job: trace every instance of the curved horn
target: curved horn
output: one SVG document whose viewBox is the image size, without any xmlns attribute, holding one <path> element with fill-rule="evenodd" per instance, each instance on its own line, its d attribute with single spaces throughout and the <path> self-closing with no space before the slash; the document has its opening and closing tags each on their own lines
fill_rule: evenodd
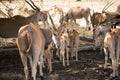
<svg viewBox="0 0 120 80">
<path fill-rule="evenodd" d="M 34 7 L 39 11 L 41 10 L 36 6 L 32 0 L 30 0 Z"/>
<path fill-rule="evenodd" d="M 50 19 L 53 26 L 53 29 L 56 30 L 57 30 L 54 23 L 52 18 L 50 14 L 48 13 Z"/>
<path fill-rule="evenodd" d="M 109 2 L 103 7 L 102 12 L 105 10 L 106 6 L 107 6 L 112 2 Z"/>
<path fill-rule="evenodd" d="M 111 1 L 107 3 L 102 10 L 102 12 L 103 12 L 111 6 L 114 2 Z"/>
<path fill-rule="evenodd" d="M 24 1 L 27 2 L 35 11 L 36 9 L 26 0 Z"/>
<path fill-rule="evenodd" d="M 105 8 L 104 11 L 108 9 L 110 6 L 114 4 L 114 2 L 113 2 Z"/>
</svg>

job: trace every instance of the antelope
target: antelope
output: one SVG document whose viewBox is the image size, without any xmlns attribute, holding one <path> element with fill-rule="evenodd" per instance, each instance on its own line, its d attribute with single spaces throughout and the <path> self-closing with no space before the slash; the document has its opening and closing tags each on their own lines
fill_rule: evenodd
<svg viewBox="0 0 120 80">
<path fill-rule="evenodd" d="M 112 19 L 111 20 L 108 20 L 100 24 L 99 27 L 95 28 L 94 33 L 95 35 L 94 35 L 94 40 L 95 40 L 95 42 L 97 42 L 96 44 L 97 45 L 97 44 L 100 44 L 98 43 L 99 42 L 99 36 L 101 34 L 103 35 L 103 39 L 106 33 L 112 29 L 114 29 L 113 26 L 117 26 L 118 25 L 119 26 L 120 23 L 120 15 L 117 15 Z M 101 43 L 101 42 L 100 43 Z"/>
<path fill-rule="evenodd" d="M 118 60 L 119 60 L 119 56 L 120 52 L 119 54 L 120 49 L 119 51 L 120 45 L 120 41 L 119 43 L 120 39 L 120 29 L 114 29 L 110 32 L 107 32 L 105 36 L 104 42 L 104 46 L 105 60 L 104 68 L 107 68 L 107 66 L 108 54 L 110 57 L 112 62 L 112 66 L 113 72 L 111 75 L 113 77 L 119 76 L 118 75 L 118 69 L 119 65 Z"/>
<path fill-rule="evenodd" d="M 61 37 L 60 38 L 60 61 L 62 58 L 63 66 L 65 66 L 65 54 L 66 52 L 67 65 L 68 67 L 69 65 L 69 47 L 68 49 L 69 43 L 69 38 L 67 33 L 62 33 Z"/>
<path fill-rule="evenodd" d="M 52 52 L 53 42 L 51 42 L 48 46 L 47 50 L 46 48 L 45 51 L 44 56 L 46 60 L 47 58 L 48 65 L 48 69 L 50 74 L 52 71 L 52 56 L 53 58 Z"/>
<path fill-rule="evenodd" d="M 114 12 L 105 12 L 101 13 L 97 12 L 93 14 L 91 18 L 92 26 L 93 24 L 93 29 L 94 29 L 102 23 L 109 20 L 113 19 L 114 17 L 118 15 L 118 13 Z"/>
<path fill-rule="evenodd" d="M 101 25 L 101 26 L 96 28 L 95 31 L 95 39 L 94 37 L 95 41 L 95 45 L 97 46 L 101 46 L 101 49 L 104 49 L 105 57 L 105 61 L 104 68 L 108 67 L 107 66 L 108 55 L 111 55 L 108 57 L 110 57 L 112 61 L 112 65 L 113 73 L 112 72 L 111 76 L 114 77 L 118 76 L 118 64 L 119 56 L 120 52 L 119 54 L 120 49 L 119 51 L 120 42 L 119 44 L 120 38 L 120 29 L 118 28 L 113 29 L 110 27 L 116 24 L 116 21 L 112 22 L 106 22 Z"/>
<path fill-rule="evenodd" d="M 64 61 L 65 57 L 65 52 L 66 54 L 67 62 L 67 66 L 69 66 L 69 51 L 71 54 L 72 58 L 74 55 L 74 53 L 75 51 L 76 61 L 78 61 L 78 52 L 77 54 L 78 50 L 77 52 L 79 45 L 79 35 L 77 31 L 75 30 L 71 31 L 71 32 L 67 30 L 67 32 L 65 32 L 65 27 L 68 25 L 66 23 L 62 23 L 59 27 L 58 29 L 61 31 L 57 31 L 60 33 L 58 34 L 59 33 L 55 33 L 53 37 L 57 37 L 53 39 L 55 43 L 57 49 L 59 49 L 58 51 L 58 53 L 60 49 L 60 60 L 62 59 L 63 63 L 63 66 L 65 66 L 65 59 Z M 71 49 L 71 51 L 70 51 L 69 50 L 69 46 Z"/>
<path fill-rule="evenodd" d="M 49 29 L 43 29 L 39 28 L 38 24 L 34 23 L 31 23 L 21 27 L 18 32 L 18 37 L 17 42 L 16 42 L 18 47 L 22 62 L 24 67 L 25 79 L 28 80 L 28 75 L 29 73 L 27 63 L 27 57 L 28 57 L 30 61 L 30 65 L 32 70 L 32 76 L 33 80 L 36 80 L 36 74 L 37 70 L 36 69 L 38 63 L 39 67 L 41 79 L 43 77 L 43 73 L 42 69 L 43 63 L 43 55 L 48 58 L 49 61 L 49 59 L 52 60 L 46 56 L 49 56 L 45 54 L 44 53 L 45 50 L 49 50 L 49 46 L 53 39 L 54 44 L 55 39 L 59 37 L 57 37 L 56 38 L 55 33 L 58 33 L 56 27 L 55 29 L 54 23 L 50 15 L 49 16 L 49 17 L 53 25 L 54 26 L 50 28 L 52 28 L 51 30 Z M 50 70 L 51 71 L 52 71 L 52 67 L 51 62 L 50 60 L 48 66 Z M 58 45 L 57 43 L 56 46 Z"/>
<path fill-rule="evenodd" d="M 71 52 L 71 56 L 73 58 L 74 55 L 77 57 L 75 59 L 76 59 L 76 61 L 78 61 L 78 47 L 79 47 L 79 43 L 80 43 L 79 36 L 78 32 L 76 30 L 73 29 L 72 31 L 69 32 L 68 34 L 69 34 L 70 42 L 69 42 L 69 45 L 71 48 L 70 52 Z M 75 53 L 75 54 L 74 54 Z"/>
<path fill-rule="evenodd" d="M 105 11 L 114 3 L 110 2 L 106 4 L 102 10 L 102 12 L 94 12 L 93 10 L 93 14 L 91 16 L 91 23 L 93 27 L 93 30 L 102 23 L 108 20 L 110 20 L 114 18 L 115 16 L 119 14 L 116 10 L 116 12 L 111 12 Z"/>
<path fill-rule="evenodd" d="M 111 24 L 107 23 L 102 23 L 99 27 L 95 28 L 93 38 L 94 36 L 94 43 L 95 47 L 98 46 L 100 47 L 100 54 L 102 54 L 103 46 L 105 36 L 107 32 L 111 31 Z"/>
<path fill-rule="evenodd" d="M 27 24 L 31 22 L 35 22 L 38 23 L 40 21 L 44 21 L 42 22 L 46 21 L 47 17 L 47 15 L 45 14 L 42 13 L 44 12 L 41 12 L 39 8 L 36 6 L 35 5 L 31 0 L 29 0 L 33 3 L 31 4 L 27 1 L 25 0 L 36 12 L 34 14 L 27 17 L 22 16 L 18 15 L 14 16 L 10 18 L 0 18 L 0 26 L 1 24 L 0 31 L 0 36 L 6 38 L 17 37 L 17 33 L 20 27 Z M 33 4 L 33 7 L 32 5 Z"/>
<path fill-rule="evenodd" d="M 90 8 L 74 7 L 70 8 L 69 11 L 64 15 L 66 16 L 64 16 L 60 19 L 60 23 L 63 23 L 64 21 L 67 22 L 70 20 L 71 20 L 75 21 L 73 22 L 76 23 L 76 19 L 79 19 L 84 18 L 86 21 L 86 25 L 87 23 L 86 27 L 90 27 L 89 24 Z"/>
<path fill-rule="evenodd" d="M 29 58 L 32 71 L 32 76 L 33 80 L 36 80 L 36 70 L 37 64 L 39 65 L 40 75 L 42 78 L 43 74 L 42 70 L 43 60 L 43 55 L 45 55 L 45 56 L 48 60 L 52 60 L 49 58 L 48 59 L 48 55 L 49 55 L 51 54 L 46 55 L 48 54 L 44 54 L 44 50 L 48 49 L 47 48 L 47 47 L 52 40 L 52 35 L 48 36 L 50 34 L 52 34 L 48 32 L 51 30 L 47 31 L 49 30 L 40 29 L 39 26 L 32 23 L 29 24 L 24 26 L 23 26 L 19 29 L 17 42 L 16 42 L 18 47 L 22 62 L 24 67 L 24 71 L 26 80 L 28 80 L 28 73 L 29 75 L 27 64 L 27 57 Z M 49 61 L 49 66 L 48 66 L 50 70 L 51 72 L 52 70 L 52 68 L 51 61 Z M 49 37 L 51 38 L 48 38 Z"/>
<path fill-rule="evenodd" d="M 28 57 L 30 61 L 30 65 L 32 70 L 32 79 L 35 80 L 36 80 L 36 75 L 37 69 L 36 71 L 37 65 L 37 64 L 39 65 L 40 75 L 41 76 L 43 76 L 42 67 L 43 63 L 43 59 L 45 44 L 45 38 L 42 31 L 38 28 L 38 26 L 32 23 L 28 24 L 24 26 L 21 27 L 18 32 L 18 37 L 17 42 L 16 42 L 18 47 L 21 59 L 24 67 L 25 79 L 28 80 L 29 70 L 28 71 L 27 61 L 27 57 Z"/>
<path fill-rule="evenodd" d="M 102 12 L 94 12 L 93 10 L 93 15 L 91 15 L 91 22 L 93 29 L 93 38 L 94 40 L 95 30 L 96 28 L 103 23 L 104 23 L 113 19 L 118 15 L 120 14 L 117 12 L 110 12 L 106 11 L 113 3 L 110 2 L 106 4 L 102 10 Z M 113 26 L 111 27 L 116 27 L 114 26 Z M 93 42 L 94 42 L 94 41 L 93 40 Z"/>
</svg>

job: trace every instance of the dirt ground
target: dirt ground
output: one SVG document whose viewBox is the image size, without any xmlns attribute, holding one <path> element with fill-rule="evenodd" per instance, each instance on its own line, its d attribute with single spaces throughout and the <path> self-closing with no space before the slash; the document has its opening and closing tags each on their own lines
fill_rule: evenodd
<svg viewBox="0 0 120 80">
<path fill-rule="evenodd" d="M 44 76 L 44 80 L 120 80 L 120 77 L 118 77 L 114 79 L 112 79 L 109 77 L 112 72 L 111 65 L 106 69 L 103 68 L 104 60 L 104 54 L 101 54 L 100 56 L 99 50 L 95 51 L 85 51 L 79 52 L 79 61 L 77 62 L 74 60 L 70 60 L 70 66 L 68 67 L 64 67 L 62 66 L 62 62 L 57 59 L 57 58 L 53 60 L 53 71 L 52 73 L 48 73 L 48 70 L 45 68 L 43 68 Z M 24 80 L 24 72 L 23 67 L 21 62 L 20 57 L 17 50 L 13 51 L 5 52 L 0 53 L 0 80 Z M 38 72 L 37 75 L 37 80 L 40 80 L 39 74 Z M 119 71 L 120 73 L 120 68 Z M 39 70 L 37 71 L 39 72 Z"/>
</svg>

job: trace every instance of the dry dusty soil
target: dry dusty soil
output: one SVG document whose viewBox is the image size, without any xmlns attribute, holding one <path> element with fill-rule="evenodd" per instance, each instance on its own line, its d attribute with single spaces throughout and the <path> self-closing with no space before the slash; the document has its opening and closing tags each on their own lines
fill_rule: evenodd
<svg viewBox="0 0 120 80">
<path fill-rule="evenodd" d="M 52 73 L 48 73 L 48 70 L 45 68 L 43 68 L 44 76 L 44 80 L 120 80 L 120 77 L 117 77 L 113 79 L 110 78 L 112 77 L 109 77 L 112 72 L 111 65 L 109 65 L 107 69 L 105 69 L 103 68 L 104 60 L 104 54 L 101 54 L 100 56 L 99 50 L 95 51 L 83 51 L 79 52 L 79 60 L 77 63 L 75 60 L 71 60 L 70 62 L 70 66 L 68 67 L 64 67 L 62 66 L 62 62 L 60 61 L 56 58 L 54 60 L 52 64 L 53 64 L 53 71 Z M 3 52 L 1 52 L 0 55 L 0 80 L 24 80 L 24 74 L 23 67 L 21 62 L 20 57 L 17 50 L 13 50 L 15 51 Z M 38 72 L 37 75 L 37 80 L 40 80 L 39 74 Z M 120 73 L 120 68 L 119 71 Z M 39 72 L 39 70 L 37 71 Z"/>
</svg>

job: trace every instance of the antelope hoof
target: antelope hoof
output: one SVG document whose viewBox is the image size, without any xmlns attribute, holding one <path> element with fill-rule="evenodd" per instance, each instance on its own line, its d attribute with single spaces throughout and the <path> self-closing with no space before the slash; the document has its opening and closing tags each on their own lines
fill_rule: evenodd
<svg viewBox="0 0 120 80">
<path fill-rule="evenodd" d="M 51 72 L 53 71 L 49 71 L 49 74 L 53 73 Z"/>
<path fill-rule="evenodd" d="M 34 80 L 33 76 L 31 79 L 32 80 Z"/>
<path fill-rule="evenodd" d="M 113 78 L 117 78 L 118 76 L 112 73 L 110 76 Z"/>
<path fill-rule="evenodd" d="M 69 64 L 67 64 L 67 67 L 69 67 Z"/>
<path fill-rule="evenodd" d="M 64 67 L 66 67 L 64 63 L 63 66 Z"/>
<path fill-rule="evenodd" d="M 111 76 L 109 80 L 119 80 L 117 78 L 118 76 L 113 77 L 111 73 Z"/>
<path fill-rule="evenodd" d="M 75 60 L 78 61 L 78 59 Z"/>
<path fill-rule="evenodd" d="M 104 69 L 108 68 L 107 67 L 107 65 L 104 65 Z"/>
<path fill-rule="evenodd" d="M 45 80 L 46 79 L 42 76 L 40 76 L 40 78 L 41 80 Z"/>
</svg>

